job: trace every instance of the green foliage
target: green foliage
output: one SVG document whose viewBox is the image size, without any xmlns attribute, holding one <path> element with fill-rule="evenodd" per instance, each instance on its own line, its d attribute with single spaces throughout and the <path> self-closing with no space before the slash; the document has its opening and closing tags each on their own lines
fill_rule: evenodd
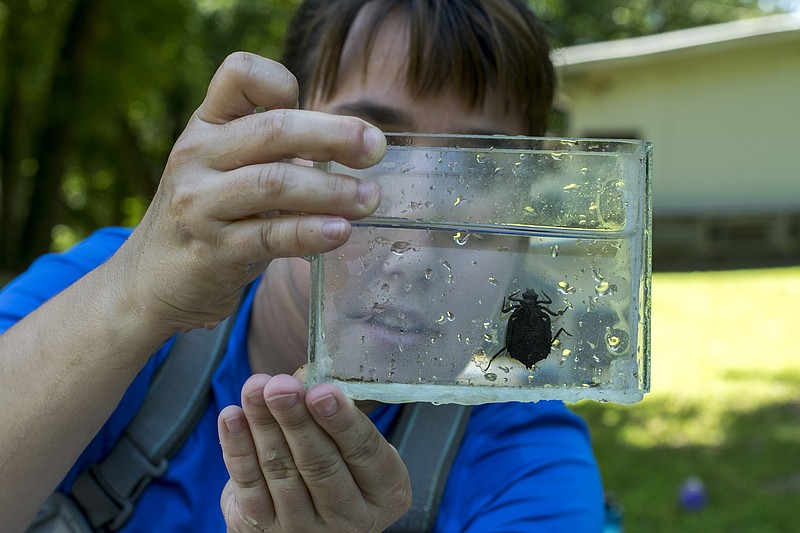
<svg viewBox="0 0 800 533">
<path fill-rule="evenodd" d="M 797 1 L 731 0 L 527 0 L 532 7 L 547 24 L 551 30 L 553 41 L 556 46 L 565 46 L 640 36 L 776 13 L 785 12 L 797 7 Z"/>
<path fill-rule="evenodd" d="M 277 59 L 287 24 L 300 0 L 149 0 L 142 2 L 113 2 L 106 0 L 0 0 L 0 231 L 0 272 L 18 272 L 37 256 L 51 249 L 63 249 L 99 226 L 114 224 L 133 225 L 140 219 L 153 193 L 172 145 L 204 95 L 209 80 L 224 57 L 235 50 L 246 50 Z M 770 12 L 796 3 L 792 0 L 695 0 L 644 0 L 604 1 L 529 0 L 553 30 L 557 45 L 632 36 Z"/>
<path fill-rule="evenodd" d="M 0 0 L 0 157 L 0 271 L 20 271 L 35 257 L 50 249 L 63 249 L 99 226 L 117 224 L 136 225 L 154 192 L 170 148 L 199 103 L 214 72 L 226 55 L 237 50 L 247 50 L 274 58 L 279 55 L 286 25 L 298 0 L 182 0 L 150 0 L 146 2 L 111 2 L 104 0 Z"/>
</svg>

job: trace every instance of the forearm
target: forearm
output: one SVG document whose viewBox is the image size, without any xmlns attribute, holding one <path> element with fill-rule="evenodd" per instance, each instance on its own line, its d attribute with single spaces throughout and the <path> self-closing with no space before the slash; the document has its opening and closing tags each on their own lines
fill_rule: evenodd
<svg viewBox="0 0 800 533">
<path fill-rule="evenodd" d="M 164 334 L 155 332 L 142 317 L 144 312 L 128 296 L 117 258 L 112 258 L 32 313 L 0 338 L 0 428 L 0 531 L 16 531 L 25 527 L 41 503 L 60 481 L 82 451 L 113 411 L 127 387 L 155 349 L 165 340 Z"/>
</svg>

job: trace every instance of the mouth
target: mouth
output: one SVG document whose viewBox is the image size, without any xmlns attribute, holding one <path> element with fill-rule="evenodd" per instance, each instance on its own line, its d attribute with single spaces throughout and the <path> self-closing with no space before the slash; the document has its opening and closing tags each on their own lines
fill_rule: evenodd
<svg viewBox="0 0 800 533">
<path fill-rule="evenodd" d="M 348 316 L 348 318 L 358 321 L 367 328 L 367 340 L 372 339 L 384 342 L 394 347 L 398 347 L 402 350 L 403 346 L 416 345 L 426 340 L 436 338 L 440 333 L 423 314 L 415 310 L 377 304 L 370 309 L 365 310 L 361 316 Z"/>
</svg>

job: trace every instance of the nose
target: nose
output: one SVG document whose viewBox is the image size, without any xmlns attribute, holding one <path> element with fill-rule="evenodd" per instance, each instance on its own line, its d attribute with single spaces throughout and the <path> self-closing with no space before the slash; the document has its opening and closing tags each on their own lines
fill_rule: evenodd
<svg viewBox="0 0 800 533">
<path fill-rule="evenodd" d="M 379 261 L 379 275 L 387 279 L 400 280 L 420 286 L 425 286 L 434 281 L 452 281 L 453 277 L 452 266 L 446 250 L 446 243 L 442 239 L 451 238 L 450 233 L 433 230 L 402 230 L 401 232 L 389 231 L 386 237 L 390 235 L 394 238 L 387 238 L 386 243 Z"/>
</svg>

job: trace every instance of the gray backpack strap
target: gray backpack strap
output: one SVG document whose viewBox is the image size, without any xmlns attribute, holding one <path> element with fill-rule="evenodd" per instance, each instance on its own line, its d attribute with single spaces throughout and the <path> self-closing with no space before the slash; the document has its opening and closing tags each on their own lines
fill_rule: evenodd
<svg viewBox="0 0 800 533">
<path fill-rule="evenodd" d="M 435 405 L 427 403 L 404 404 L 399 419 L 388 440 L 395 446 L 408 469 L 413 497 L 411 508 L 402 518 L 385 531 L 393 533 L 410 532 L 418 533 L 431 531 L 435 523 L 439 505 L 453 461 L 459 449 L 470 414 L 471 406 L 452 404 Z"/>
<path fill-rule="evenodd" d="M 212 330 L 196 329 L 177 336 L 169 353 L 153 379 L 141 407 L 107 457 L 81 473 L 73 484 L 72 499 L 82 511 L 92 530 L 117 530 L 127 521 L 133 511 L 135 502 L 152 479 L 162 476 L 167 468 L 167 460 L 183 443 L 199 420 L 208 404 L 210 381 L 226 348 L 228 338 L 236 317 L 234 313 Z M 63 513 L 74 514 L 75 509 L 60 499 L 65 497 L 54 492 L 26 532 L 33 533 L 64 531 L 85 531 L 86 529 L 59 529 L 56 520 L 63 524 Z"/>
</svg>

